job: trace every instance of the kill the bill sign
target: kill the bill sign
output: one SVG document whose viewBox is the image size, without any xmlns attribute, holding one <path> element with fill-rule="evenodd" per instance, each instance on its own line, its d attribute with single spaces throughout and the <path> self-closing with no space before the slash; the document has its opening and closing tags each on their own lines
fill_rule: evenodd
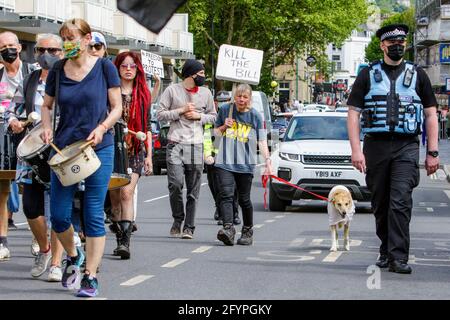
<svg viewBox="0 0 450 320">
<path fill-rule="evenodd" d="M 217 80 L 218 79 L 255 85 L 259 84 L 260 80 L 260 76 L 263 59 L 263 51 L 254 49 L 234 46 L 224 44 L 220 46 L 216 76 Z"/>
</svg>

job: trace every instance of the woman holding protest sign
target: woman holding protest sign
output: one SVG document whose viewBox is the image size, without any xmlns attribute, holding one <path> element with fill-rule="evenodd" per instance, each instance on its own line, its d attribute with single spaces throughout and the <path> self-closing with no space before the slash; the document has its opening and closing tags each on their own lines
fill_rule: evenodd
<svg viewBox="0 0 450 320">
<path fill-rule="evenodd" d="M 135 214 L 134 215 L 135 208 L 133 200 L 138 181 L 143 170 L 146 176 L 152 174 L 152 137 L 148 119 L 150 115 L 151 99 L 151 95 L 147 85 L 144 70 L 139 55 L 133 52 L 122 52 L 116 57 L 115 64 L 119 72 L 121 80 L 121 89 L 123 105 L 123 110 L 121 122 L 128 128 L 128 133 L 125 137 L 128 154 L 128 163 L 132 171 L 130 184 L 117 190 L 111 190 L 110 193 L 112 210 L 112 220 L 113 224 L 111 228 L 116 233 L 117 247 L 113 253 L 123 259 L 130 259 L 130 242 Z"/>
</svg>

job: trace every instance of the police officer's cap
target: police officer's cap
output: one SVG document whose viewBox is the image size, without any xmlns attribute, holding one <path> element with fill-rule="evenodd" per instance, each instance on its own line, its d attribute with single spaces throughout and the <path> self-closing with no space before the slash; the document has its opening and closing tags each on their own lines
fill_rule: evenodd
<svg viewBox="0 0 450 320">
<path fill-rule="evenodd" d="M 379 41 L 390 40 L 405 40 L 409 31 L 409 27 L 407 25 L 403 24 L 390 24 L 392 25 L 388 25 L 381 28 L 376 32 L 376 36 L 381 40 Z"/>
</svg>

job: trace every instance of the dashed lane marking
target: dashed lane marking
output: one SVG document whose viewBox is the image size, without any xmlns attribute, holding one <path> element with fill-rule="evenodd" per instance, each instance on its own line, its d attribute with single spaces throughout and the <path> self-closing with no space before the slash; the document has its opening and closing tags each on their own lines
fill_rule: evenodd
<svg viewBox="0 0 450 320">
<path fill-rule="evenodd" d="M 279 215 L 275 216 L 275 219 L 280 219 L 286 217 L 283 215 Z"/>
<path fill-rule="evenodd" d="M 192 251 L 192 253 L 203 253 L 211 249 L 213 247 L 209 246 L 202 246 Z"/>
<path fill-rule="evenodd" d="M 426 208 L 427 212 L 434 212 L 434 210 L 435 209 L 428 207 Z"/>
<path fill-rule="evenodd" d="M 166 195 L 159 197 L 151 199 L 144 201 L 144 203 L 148 203 L 163 199 L 169 197 L 169 193 L 168 195 Z M 201 186 L 202 187 L 208 184 L 209 183 L 202 183 Z M 185 190 L 187 189 L 183 189 L 183 191 Z"/>
<path fill-rule="evenodd" d="M 253 228 L 255 229 L 259 229 L 263 227 L 265 225 L 263 224 L 256 224 L 258 225 L 254 225 Z"/>
<path fill-rule="evenodd" d="M 15 223 L 16 226 L 19 226 L 28 225 L 28 222 L 23 222 L 25 223 Z"/>
<path fill-rule="evenodd" d="M 313 239 L 311 243 L 311 246 L 317 246 L 321 244 L 324 240 L 325 239 Z"/>
<path fill-rule="evenodd" d="M 190 260 L 187 258 L 177 258 L 161 266 L 163 268 L 173 268 L 186 262 Z"/>
<path fill-rule="evenodd" d="M 100 301 L 107 300 L 107 298 L 99 297 L 92 297 L 94 298 L 89 298 L 85 300 L 92 301 Z"/>
<path fill-rule="evenodd" d="M 120 286 L 128 286 L 128 287 L 137 285 L 145 281 L 154 277 L 154 275 L 140 275 L 120 284 Z"/>
<path fill-rule="evenodd" d="M 295 247 L 300 246 L 304 243 L 305 239 L 303 238 L 297 238 L 290 242 L 289 247 Z"/>
<path fill-rule="evenodd" d="M 276 221 L 277 220 L 270 219 L 272 220 L 267 220 L 263 222 L 267 223 L 272 223 Z"/>
<path fill-rule="evenodd" d="M 313 255 L 318 255 L 322 253 L 322 250 L 311 250 L 309 253 Z"/>
<path fill-rule="evenodd" d="M 342 251 L 338 251 L 336 252 L 332 252 L 327 255 L 322 261 L 323 262 L 328 262 L 332 263 L 336 262 L 338 258 L 342 255 L 343 252 Z"/>
</svg>

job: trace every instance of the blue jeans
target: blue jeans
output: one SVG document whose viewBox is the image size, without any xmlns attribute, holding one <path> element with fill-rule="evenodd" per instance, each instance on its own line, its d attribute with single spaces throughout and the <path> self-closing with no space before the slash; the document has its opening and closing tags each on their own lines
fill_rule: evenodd
<svg viewBox="0 0 450 320">
<path fill-rule="evenodd" d="M 85 179 L 84 205 L 83 210 L 85 225 L 85 235 L 88 237 L 100 237 L 105 236 L 104 218 L 103 209 L 109 182 L 113 170 L 114 152 L 114 146 L 112 145 L 95 151 L 101 162 L 100 168 L 93 174 Z M 50 204 L 52 228 L 55 232 L 60 233 L 64 232 L 69 229 L 72 224 L 72 219 L 73 201 L 75 193 L 78 189 L 78 184 L 66 187 L 63 187 L 56 175 L 52 170 L 51 175 L 51 197 Z"/>
<path fill-rule="evenodd" d="M 19 189 L 17 183 L 14 181 L 12 181 L 11 184 L 11 191 L 8 198 L 7 205 L 8 211 L 12 213 L 17 213 L 19 210 Z"/>
</svg>

